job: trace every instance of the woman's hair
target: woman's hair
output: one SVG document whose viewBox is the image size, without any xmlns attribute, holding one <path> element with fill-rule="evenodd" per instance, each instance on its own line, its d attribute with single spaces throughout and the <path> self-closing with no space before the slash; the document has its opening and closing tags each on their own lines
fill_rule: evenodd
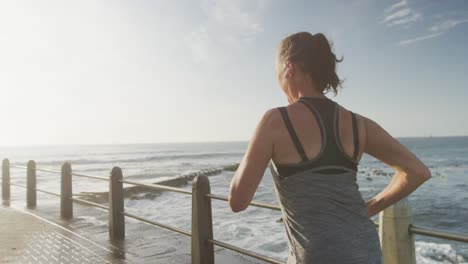
<svg viewBox="0 0 468 264">
<path fill-rule="evenodd" d="M 311 76 L 316 85 L 323 94 L 332 91 L 336 97 L 339 88 L 344 80 L 340 80 L 336 73 L 336 63 L 341 61 L 344 59 L 338 60 L 332 50 L 332 45 L 322 33 L 318 33 L 313 35 L 307 32 L 299 32 L 285 38 L 280 42 L 278 54 L 279 63 L 283 65 L 289 60 L 289 61 L 298 65 L 303 72 Z"/>
</svg>

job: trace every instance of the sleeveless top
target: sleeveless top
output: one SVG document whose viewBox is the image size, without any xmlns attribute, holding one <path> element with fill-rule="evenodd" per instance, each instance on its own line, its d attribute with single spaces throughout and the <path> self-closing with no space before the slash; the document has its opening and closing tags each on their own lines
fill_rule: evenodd
<svg viewBox="0 0 468 264">
<path fill-rule="evenodd" d="M 295 132 L 285 107 L 279 107 L 285 125 L 302 161 L 298 163 L 284 164 L 276 164 L 272 161 L 270 166 L 275 186 L 275 192 L 279 202 L 288 239 L 289 251 L 287 264 L 297 264 L 308 263 L 319 264 L 323 263 L 358 264 L 381 264 L 381 252 L 379 239 L 376 227 L 367 214 L 365 203 L 358 189 L 356 178 L 358 163 L 357 159 L 359 146 L 358 130 L 355 114 L 351 112 L 354 137 L 354 153 L 352 157 L 345 153 L 339 139 L 338 128 L 339 121 L 338 103 L 325 97 L 301 97 L 298 101 L 304 104 L 313 114 L 319 124 L 322 141 L 321 148 L 318 155 L 312 159 L 308 158 Z"/>
</svg>

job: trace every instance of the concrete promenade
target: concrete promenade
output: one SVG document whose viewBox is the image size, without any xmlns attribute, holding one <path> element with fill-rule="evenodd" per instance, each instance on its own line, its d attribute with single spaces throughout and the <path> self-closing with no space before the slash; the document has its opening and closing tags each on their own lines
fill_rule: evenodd
<svg viewBox="0 0 468 264">
<path fill-rule="evenodd" d="M 83 237 L 64 228 L 28 213 L 23 211 L 3 206 L 0 206 L 0 263 L 19 263 L 23 264 L 28 263 L 131 263 L 121 258 L 117 249 L 113 252 Z"/>
<path fill-rule="evenodd" d="M 114 246 L 107 238 L 105 233 L 86 235 L 82 232 L 78 233 L 68 228 L 45 219 L 31 210 L 0 205 L 0 263 L 11 264 L 45 263 L 49 264 L 62 263 L 149 263 L 159 263 L 178 264 L 191 262 L 189 251 L 191 245 L 177 235 L 163 230 L 157 235 L 162 239 L 157 242 L 147 243 L 147 240 L 139 242 L 137 237 L 128 236 L 123 247 Z M 265 263 L 215 246 L 215 263 L 231 264 L 238 263 Z M 91 230 L 85 228 L 84 232 Z M 130 252 L 125 252 L 127 248 Z"/>
</svg>

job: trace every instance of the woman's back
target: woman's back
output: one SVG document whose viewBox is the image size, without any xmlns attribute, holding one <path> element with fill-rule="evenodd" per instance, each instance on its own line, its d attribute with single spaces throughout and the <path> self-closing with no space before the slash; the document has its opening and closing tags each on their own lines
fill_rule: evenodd
<svg viewBox="0 0 468 264">
<path fill-rule="evenodd" d="M 275 189 L 282 211 L 290 248 L 288 263 L 380 263 L 381 259 L 379 239 L 373 222 L 369 219 L 365 205 L 356 183 L 358 159 L 362 154 L 359 150 L 360 131 L 356 115 L 342 108 L 339 113 L 339 105 L 326 97 L 301 97 L 296 104 L 290 105 L 291 111 L 285 107 L 279 108 L 283 129 L 278 129 L 274 154 L 271 169 L 275 184 Z M 348 114 L 348 119 L 344 118 Z"/>
<path fill-rule="evenodd" d="M 313 103 L 320 115 L 322 126 L 327 125 L 323 122 L 333 122 L 332 126 L 338 122 L 336 130 L 328 131 L 332 136 L 323 140 L 320 125 L 320 121 L 306 105 L 300 102 L 293 103 L 286 108 L 287 113 L 298 139 L 303 147 L 307 158 L 311 160 L 317 157 L 323 146 L 323 141 L 334 140 L 335 136 L 333 132 L 337 131 L 337 137 L 344 152 L 348 157 L 352 157 L 355 151 L 354 144 L 354 137 L 351 112 L 346 109 L 327 97 L 323 96 L 317 97 L 311 97 L 305 96 L 300 98 Z M 273 122 L 276 126 L 275 132 L 275 151 L 273 154 L 273 161 L 278 164 L 292 164 L 301 162 L 302 158 L 298 151 L 284 122 L 282 114 L 275 114 Z M 358 139 L 361 143 L 355 160 L 358 162 L 361 158 L 363 153 L 362 143 L 364 143 L 366 137 L 365 132 L 365 128 L 360 116 L 356 114 L 356 124 L 358 132 Z"/>
</svg>

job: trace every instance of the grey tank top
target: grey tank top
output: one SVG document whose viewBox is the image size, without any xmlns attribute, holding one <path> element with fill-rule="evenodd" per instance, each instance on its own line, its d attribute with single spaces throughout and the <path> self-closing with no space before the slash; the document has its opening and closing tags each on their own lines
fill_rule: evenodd
<svg viewBox="0 0 468 264">
<path fill-rule="evenodd" d="M 355 151 L 353 157 L 349 157 L 343 150 L 337 135 L 338 115 L 337 103 L 327 98 L 317 97 L 302 97 L 298 99 L 307 106 L 314 114 L 320 127 L 322 135 L 322 147 L 317 157 L 312 160 L 307 158 L 295 133 L 286 111 L 281 109 L 284 122 L 299 153 L 304 158 L 301 162 L 293 164 L 280 164 L 270 163 L 270 169 L 275 183 L 275 192 L 281 208 L 283 221 L 288 239 L 289 249 L 287 264 L 300 264 L 304 263 L 319 264 L 325 263 L 356 264 L 381 264 L 381 251 L 379 239 L 376 227 L 368 216 L 364 201 L 356 183 L 357 166 L 356 155 L 359 144 L 354 135 Z M 357 136 L 357 125 L 353 112 L 353 132 Z"/>
</svg>

